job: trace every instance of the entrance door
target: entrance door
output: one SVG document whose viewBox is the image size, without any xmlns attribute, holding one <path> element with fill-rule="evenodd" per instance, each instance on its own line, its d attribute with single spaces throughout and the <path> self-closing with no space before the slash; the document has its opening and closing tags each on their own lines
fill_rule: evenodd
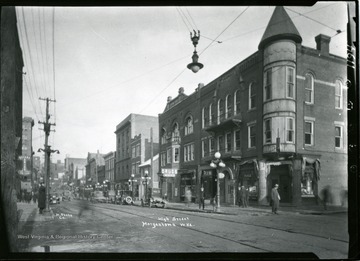
<svg viewBox="0 0 360 261">
<path fill-rule="evenodd" d="M 170 201 L 172 201 L 172 183 L 169 183 L 168 181 L 167 186 L 167 199 Z"/>
<path fill-rule="evenodd" d="M 279 189 L 278 188 L 281 199 L 281 202 L 290 202 L 290 192 L 291 194 L 290 185 L 290 179 L 288 175 L 282 175 L 280 176 Z"/>
<path fill-rule="evenodd" d="M 277 166 L 271 166 L 271 171 L 269 175 L 267 180 L 268 184 L 268 192 L 269 198 L 271 195 L 271 190 L 274 186 L 276 184 L 280 185 L 279 186 L 278 191 L 281 198 L 281 202 L 285 203 L 289 203 L 291 200 L 291 192 L 292 194 L 291 185 L 291 179 L 289 175 L 289 172 L 288 165 L 281 165 Z"/>
</svg>

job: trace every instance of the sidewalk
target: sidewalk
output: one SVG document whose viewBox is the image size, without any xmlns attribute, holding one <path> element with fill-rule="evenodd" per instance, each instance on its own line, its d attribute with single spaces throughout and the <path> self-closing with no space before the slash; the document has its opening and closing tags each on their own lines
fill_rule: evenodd
<svg viewBox="0 0 360 261">
<path fill-rule="evenodd" d="M 18 216 L 18 231 L 21 231 L 23 227 L 26 222 L 40 222 L 52 220 L 54 216 L 52 211 L 50 207 L 50 212 L 43 212 L 43 214 L 39 214 L 39 210 L 37 204 L 32 202 L 30 203 L 21 202 L 17 202 Z"/>
<path fill-rule="evenodd" d="M 180 203 L 168 202 L 165 208 L 187 211 L 199 212 L 212 213 L 224 214 L 233 215 L 237 215 L 244 212 L 254 212 L 271 213 L 271 206 L 263 206 L 256 203 L 250 204 L 248 208 L 244 208 L 237 206 L 230 206 L 228 205 L 220 206 L 220 210 L 218 213 L 214 207 L 209 204 L 205 204 L 205 210 L 199 209 L 199 204 L 195 203 L 191 203 L 189 207 L 184 203 Z M 300 214 L 319 215 L 327 215 L 341 213 L 347 213 L 347 208 L 338 206 L 328 206 L 327 210 L 324 210 L 323 206 L 319 205 L 305 206 L 298 206 L 298 207 L 287 205 L 280 205 L 279 212 L 284 212 Z"/>
</svg>

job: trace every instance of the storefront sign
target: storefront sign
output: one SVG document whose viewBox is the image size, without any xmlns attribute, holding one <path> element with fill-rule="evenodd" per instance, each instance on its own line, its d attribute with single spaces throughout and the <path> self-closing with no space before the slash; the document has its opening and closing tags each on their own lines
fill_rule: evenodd
<svg viewBox="0 0 360 261">
<path fill-rule="evenodd" d="M 163 177 L 175 177 L 176 173 L 177 175 L 178 170 L 176 169 L 161 169 L 161 173 L 163 174 Z"/>
</svg>

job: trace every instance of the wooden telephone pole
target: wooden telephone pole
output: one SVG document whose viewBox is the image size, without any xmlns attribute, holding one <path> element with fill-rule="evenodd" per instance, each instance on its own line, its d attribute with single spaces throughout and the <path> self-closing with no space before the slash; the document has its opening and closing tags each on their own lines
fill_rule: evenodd
<svg viewBox="0 0 360 261">
<path fill-rule="evenodd" d="M 48 144 L 48 136 L 50 135 L 50 131 L 54 131 L 56 130 L 51 130 L 51 125 L 56 126 L 55 122 L 54 124 L 49 122 L 50 117 L 49 112 L 49 102 L 56 102 L 56 100 L 52 100 L 48 98 L 44 99 L 45 98 L 40 98 L 38 99 L 46 101 L 46 121 L 44 122 L 38 122 L 39 124 L 43 124 L 44 126 L 45 138 L 45 142 L 44 149 L 38 149 L 39 153 L 41 151 L 45 152 L 45 172 L 44 179 L 46 191 L 46 202 L 45 200 L 46 211 L 49 211 L 49 206 L 50 180 L 50 157 L 51 153 L 57 152 L 58 154 L 61 153 L 57 150 L 51 150 L 49 145 Z"/>
</svg>

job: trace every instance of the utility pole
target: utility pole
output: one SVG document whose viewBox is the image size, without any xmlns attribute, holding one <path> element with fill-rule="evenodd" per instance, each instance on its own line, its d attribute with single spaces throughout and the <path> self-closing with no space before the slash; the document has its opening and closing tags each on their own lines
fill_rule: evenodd
<svg viewBox="0 0 360 261">
<path fill-rule="evenodd" d="M 45 98 L 40 98 L 38 99 L 46 101 L 46 121 L 44 122 L 38 122 L 39 124 L 43 124 L 44 126 L 45 138 L 45 142 L 44 149 L 39 149 L 38 152 L 42 151 L 45 152 L 45 173 L 44 177 L 46 192 L 46 202 L 45 200 L 46 211 L 49 211 L 49 205 L 50 181 L 49 183 L 50 177 L 50 157 L 51 153 L 57 152 L 58 154 L 61 153 L 57 150 L 51 150 L 49 145 L 48 144 L 48 137 L 50 134 L 51 129 L 51 125 L 56 126 L 56 124 L 54 123 L 49 123 L 50 116 L 49 113 L 49 102 L 56 102 L 56 100 L 52 100 L 48 98 L 44 99 Z"/>
</svg>

